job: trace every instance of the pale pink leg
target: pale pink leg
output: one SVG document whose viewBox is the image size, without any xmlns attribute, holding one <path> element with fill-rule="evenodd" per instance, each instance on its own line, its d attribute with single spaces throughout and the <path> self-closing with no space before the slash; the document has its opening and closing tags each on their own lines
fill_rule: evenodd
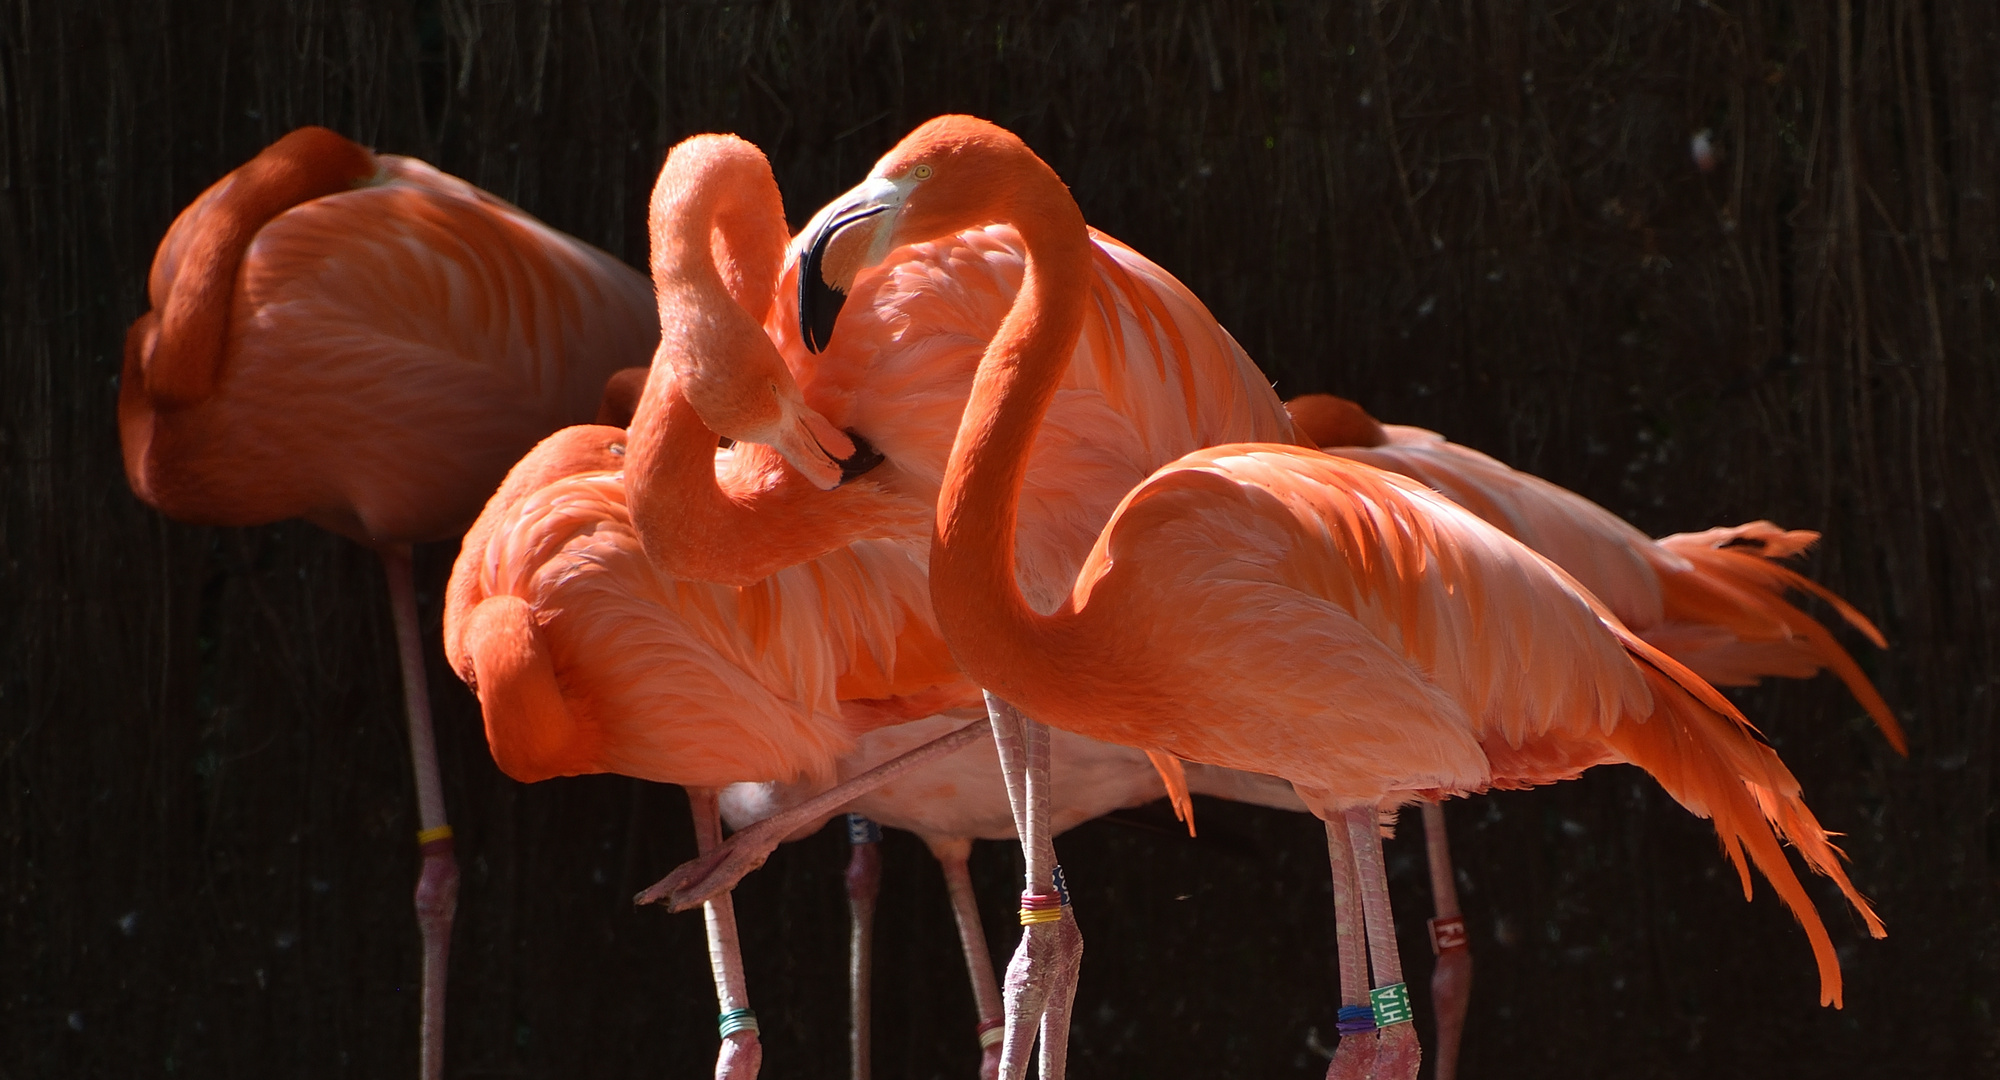
<svg viewBox="0 0 2000 1080">
<path fill-rule="evenodd" d="M 858 814 L 848 814 L 845 820 L 851 847 L 845 881 L 850 911 L 850 1071 L 852 1080 L 869 1080 L 872 1070 L 872 951 L 874 920 L 881 874 L 880 832 L 875 823 Z"/>
<path fill-rule="evenodd" d="M 1430 924 L 1432 946 L 1437 958 L 1431 982 L 1436 1023 L 1436 1034 L 1433 1055 L 1435 1080 L 1455 1080 L 1456 1065 L 1472 980 L 1472 959 L 1457 896 L 1446 831 L 1445 816 L 1440 803 L 1425 802 L 1422 806 L 1436 915 Z"/>
<path fill-rule="evenodd" d="M 1380 842 L 1379 819 L 1374 807 L 1346 810 L 1345 814 L 1360 887 L 1361 904 L 1367 928 L 1368 950 L 1373 976 L 1373 985 L 1377 990 L 1404 985 Z M 1413 1024 L 1409 1022 L 1406 1004 L 1401 1017 L 1387 1016 L 1379 999 L 1375 1005 L 1378 1030 L 1374 1080 L 1416 1080 L 1422 1056 Z M 1407 1003 L 1407 987 L 1401 997 Z"/>
<path fill-rule="evenodd" d="M 979 1080 L 997 1080 L 1005 1024 L 1002 997 L 986 941 L 967 865 L 971 841 L 966 838 L 925 838 L 926 843 L 941 865 L 953 906 L 979 1020 L 976 1030 L 982 1049 Z"/>
<path fill-rule="evenodd" d="M 1336 942 L 1340 979 L 1340 1003 L 1345 1008 L 1362 1008 L 1368 1005 L 1368 973 L 1366 931 L 1352 846 L 1344 818 L 1337 816 L 1325 823 L 1334 894 Z M 1366 1080 L 1372 1073 L 1378 1040 L 1372 1030 L 1341 1037 L 1326 1075 L 1327 1080 Z"/>
<path fill-rule="evenodd" d="M 445 1005 L 450 941 L 459 881 L 452 836 L 444 808 L 417 615 L 410 546 L 398 545 L 379 550 L 385 570 L 397 639 L 418 804 L 418 839 L 422 863 L 414 898 L 423 950 L 420 1037 L 420 1080 L 441 1080 L 443 1071 Z"/>
<path fill-rule="evenodd" d="M 715 1080 L 755 1080 L 761 1064 L 761 1045 L 753 1011 L 748 1007 L 746 982 L 741 961 L 740 943 L 731 894 L 726 892 L 703 905 L 712 973 L 716 988 L 720 1026 L 723 1032 L 715 1069 Z M 706 852 L 721 842 L 721 824 L 718 809 L 718 788 L 689 788 L 688 793 L 693 814 L 698 850 Z"/>
<path fill-rule="evenodd" d="M 762 865 L 779 843 L 806 824 L 821 819 L 906 771 L 955 752 L 988 735 L 989 725 L 975 722 L 877 766 L 825 792 L 738 831 L 712 851 L 683 864 L 635 897 L 635 904 L 666 903 L 671 911 L 683 911 L 731 889 L 741 878 Z"/>
<path fill-rule="evenodd" d="M 1068 1020 L 1080 967 L 1083 943 L 1073 909 L 1065 903 L 1059 920 L 1027 925 L 1002 983 L 1007 1023 L 1000 1068 L 1002 1080 L 1022 1080 L 1038 1027 L 1041 1038 L 1040 1080 L 1062 1080 L 1066 1066 Z M 989 714 L 1025 855 L 1027 893 L 1039 896 L 1055 895 L 1057 869 L 1049 826 L 1049 737 L 1047 729 L 988 693 Z"/>
</svg>

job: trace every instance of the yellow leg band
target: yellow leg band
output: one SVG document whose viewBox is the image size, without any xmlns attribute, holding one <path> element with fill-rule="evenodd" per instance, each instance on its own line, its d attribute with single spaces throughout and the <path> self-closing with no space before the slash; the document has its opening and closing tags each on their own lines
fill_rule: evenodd
<svg viewBox="0 0 2000 1080">
<path fill-rule="evenodd" d="M 419 831 L 417 835 L 417 844 L 421 846 L 437 841 L 452 838 L 454 834 L 451 826 L 447 824 Z"/>
</svg>

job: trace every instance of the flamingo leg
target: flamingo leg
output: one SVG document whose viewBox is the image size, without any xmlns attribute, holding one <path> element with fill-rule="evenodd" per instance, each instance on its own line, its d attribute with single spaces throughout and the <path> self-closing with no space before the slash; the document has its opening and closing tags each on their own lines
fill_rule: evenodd
<svg viewBox="0 0 2000 1080">
<path fill-rule="evenodd" d="M 1377 812 L 1372 806 L 1344 811 L 1359 881 L 1361 905 L 1366 925 L 1374 990 L 1371 994 L 1377 1026 L 1377 1044 L 1374 1077 L 1378 1080 L 1416 1080 L 1422 1054 L 1410 1018 L 1407 989 L 1403 981 L 1381 847 Z"/>
<path fill-rule="evenodd" d="M 715 1080 L 755 1080 L 761 1064 L 761 1043 L 754 1013 L 749 1009 L 732 894 L 725 892 L 703 905 L 712 972 L 717 994 L 721 1040 L 715 1070 Z M 721 843 L 721 825 L 718 807 L 719 789 L 689 787 L 688 792 L 693 813 L 698 850 L 706 852 Z"/>
<path fill-rule="evenodd" d="M 953 907 L 979 1019 L 976 1029 L 982 1050 L 979 1080 L 997 1080 L 1005 1025 L 1003 999 L 993 967 L 967 865 L 971 841 L 962 837 L 940 838 L 926 837 L 925 841 L 942 868 Z"/>
<path fill-rule="evenodd" d="M 850 1073 L 852 1080 L 869 1080 L 872 1070 L 872 963 L 874 920 L 881 875 L 880 828 L 867 818 L 850 812 L 845 821 L 851 848 L 845 879 L 850 915 Z"/>
<path fill-rule="evenodd" d="M 1027 923 L 1002 985 L 1006 1024 L 999 1075 L 1005 1080 L 1021 1080 L 1025 1073 L 1038 1028 L 1042 1044 L 1038 1075 L 1043 1080 L 1061 1080 L 1066 1069 L 1068 1022 L 1084 947 L 1072 907 L 1064 901 L 1057 909 L 1061 917 Z M 1063 894 L 1055 882 L 1059 873 L 1052 844 L 1049 778 L 1049 735 L 1046 727 L 1026 717 L 990 693 L 985 697 L 1027 864 L 1023 911 L 1028 911 L 1031 898 L 1050 898 Z"/>
<path fill-rule="evenodd" d="M 829 790 L 738 831 L 713 850 L 678 867 L 634 898 L 635 905 L 666 902 L 670 910 L 683 911 L 729 890 L 748 873 L 761 866 L 778 844 L 805 824 L 821 819 L 906 771 L 955 752 L 989 734 L 989 726 L 975 722 L 896 757 Z"/>
<path fill-rule="evenodd" d="M 1455 1080 L 1456 1065 L 1469 999 L 1473 965 L 1457 895 L 1448 842 L 1444 812 L 1440 803 L 1424 802 L 1422 808 L 1436 916 L 1429 922 L 1432 947 L 1437 959 L 1431 981 L 1436 1027 L 1433 1055 L 1435 1080 Z"/>
<path fill-rule="evenodd" d="M 452 835 L 445 813 L 417 615 L 410 545 L 395 545 L 378 551 L 384 566 L 397 640 L 418 805 L 419 831 L 417 835 L 422 862 L 414 897 L 423 950 L 421 975 L 420 1080 L 443 1080 L 445 1006 L 450 942 L 459 882 Z"/>
<path fill-rule="evenodd" d="M 1337 817 L 1325 820 L 1335 906 L 1336 945 L 1343 1012 L 1367 1008 L 1369 988 L 1365 921 L 1360 901 L 1360 886 L 1345 819 Z M 1372 1074 L 1377 1040 L 1371 1027 L 1341 1036 L 1326 1075 L 1326 1080 L 1366 1080 Z"/>
</svg>

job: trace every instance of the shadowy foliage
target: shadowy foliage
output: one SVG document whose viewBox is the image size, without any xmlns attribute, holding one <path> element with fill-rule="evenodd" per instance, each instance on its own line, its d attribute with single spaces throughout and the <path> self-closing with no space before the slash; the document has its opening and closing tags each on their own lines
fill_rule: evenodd
<svg viewBox="0 0 2000 1080">
<path fill-rule="evenodd" d="M 1995 1067 L 1994 699 L 2000 674 L 2000 437 L 1997 9 L 1985 0 L 1550 4 L 1514 0 L 1170 3 L 704 3 L 307 0 L 230 4 L 12 0 L 0 25 L 0 1072 L 0 1076 L 405 1076 L 416 1040 L 413 812 L 388 613 L 371 555 L 297 523 L 235 531 L 168 523 L 125 489 L 113 417 L 123 327 L 142 310 L 150 253 L 175 213 L 207 184 L 295 125 L 321 122 L 382 150 L 420 155 L 641 266 L 646 192 L 668 145 L 695 131 L 734 130 L 768 150 L 796 221 L 859 178 L 882 149 L 933 113 L 969 110 L 1015 128 L 1067 178 L 1090 219 L 1180 274 L 1288 393 L 1330 388 L 1575 487 L 1657 534 L 1763 517 L 1827 533 L 1807 569 L 1879 620 L 1893 649 L 1861 658 L 1910 728 L 1912 756 L 1897 759 L 1832 679 L 1745 691 L 1739 698 L 1792 765 L 1892 928 L 1872 943 L 1817 883 L 1850 979 L 1845 1012 L 1817 1009 L 1808 947 L 1766 889 L 1746 906 L 1709 833 L 1635 772 L 1606 768 L 1575 784 L 1451 805 L 1478 963 L 1465 1076 L 1926 1075 Z M 431 647 L 444 773 L 464 870 L 447 1059 L 452 1076 L 706 1075 L 715 1033 L 698 918 L 633 910 L 628 897 L 693 850 L 679 793 L 613 777 L 514 785 L 491 766 L 473 704 Z M 1082 828 L 1061 841 L 1090 945 L 1073 1046 L 1079 1076 L 1320 1076 L 1335 1006 L 1325 848 L 1312 820 L 1204 803 L 1201 841 L 1178 838 L 1150 811 Z M 830 832 L 785 849 L 739 893 L 750 982 L 773 1076 L 833 1073 L 845 1059 L 843 845 Z M 941 884 L 917 843 L 891 838 L 877 971 L 879 1077 L 969 1075 L 975 1022 Z M 1412 985 L 1428 979 L 1420 828 L 1390 846 Z M 1015 855 L 988 844 L 974 858 L 996 951 L 1008 950 Z M 433 639 L 449 549 L 419 559 Z"/>
</svg>

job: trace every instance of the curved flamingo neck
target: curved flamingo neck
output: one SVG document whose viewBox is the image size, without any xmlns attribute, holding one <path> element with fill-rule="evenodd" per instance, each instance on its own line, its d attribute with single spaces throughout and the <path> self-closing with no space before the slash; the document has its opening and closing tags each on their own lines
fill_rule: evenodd
<svg viewBox="0 0 2000 1080">
<path fill-rule="evenodd" d="M 715 140 L 675 152 L 663 170 L 652 205 L 652 266 L 664 335 L 631 422 L 628 443 L 628 495 L 633 521 L 650 560 L 670 577 L 744 586 L 867 535 L 879 535 L 894 515 L 871 483 L 821 493 L 765 447 L 741 446 L 725 478 L 717 479 L 717 434 L 703 423 L 686 394 L 683 379 L 701 377 L 702 368 L 742 364 L 747 350 L 773 350 L 760 322 L 775 293 L 786 237 L 781 203 L 767 164 L 749 145 Z"/>
<path fill-rule="evenodd" d="M 220 366 L 239 266 L 256 235 L 270 220 L 302 203 L 343 191 L 376 174 L 377 164 L 370 151 L 322 127 L 303 127 L 280 139 L 230 175 L 212 197 L 197 202 L 199 216 L 191 223 L 196 231 L 181 252 L 169 295 L 157 297 L 158 327 L 138 358 L 146 391 L 158 408 L 181 408 L 201 402 L 212 394 Z"/>
<path fill-rule="evenodd" d="M 1064 374 L 1083 323 L 1089 291 L 1090 251 L 1087 230 L 1079 209 L 1053 171 L 1023 148 L 1023 174 L 1001 218 L 1019 230 L 1027 254 L 1021 293 L 984 353 L 949 457 L 937 505 L 930 569 L 933 606 L 955 654 L 979 683 L 1011 701 L 1066 653 L 1055 639 L 1074 613 L 1042 616 L 1029 606 L 1017 583 L 1015 548 L 1019 501 L 1032 442 Z"/>
</svg>

